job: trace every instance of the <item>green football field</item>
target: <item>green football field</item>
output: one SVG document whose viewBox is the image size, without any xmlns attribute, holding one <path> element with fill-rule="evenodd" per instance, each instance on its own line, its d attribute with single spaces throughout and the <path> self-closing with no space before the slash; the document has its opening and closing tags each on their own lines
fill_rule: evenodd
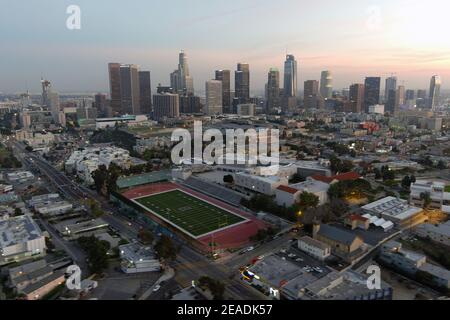
<svg viewBox="0 0 450 320">
<path fill-rule="evenodd" d="M 187 232 L 196 237 L 239 223 L 245 220 L 245 219 L 230 212 L 213 205 L 179 190 L 175 190 L 167 192 L 153 195 L 133 200 L 145 208 L 175 225 L 180 229 Z"/>
</svg>

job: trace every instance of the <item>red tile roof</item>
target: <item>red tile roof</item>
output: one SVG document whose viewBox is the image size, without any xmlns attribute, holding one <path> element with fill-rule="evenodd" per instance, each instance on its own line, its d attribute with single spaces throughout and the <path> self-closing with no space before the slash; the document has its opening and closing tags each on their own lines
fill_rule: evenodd
<svg viewBox="0 0 450 320">
<path fill-rule="evenodd" d="M 342 181 L 356 180 L 361 178 L 361 177 L 358 173 L 354 172 L 347 172 L 349 173 L 345 173 L 334 176 L 328 177 L 321 175 L 314 175 L 311 177 L 315 180 L 321 181 L 326 183 L 330 183 L 335 180 Z"/>
<path fill-rule="evenodd" d="M 366 222 L 368 219 L 359 215 L 352 215 L 348 218 L 350 218 L 350 220 L 354 221 L 356 220 L 364 222 Z"/>
<path fill-rule="evenodd" d="M 298 190 L 285 185 L 281 185 L 277 187 L 277 189 L 291 194 L 294 194 L 300 191 Z"/>
</svg>

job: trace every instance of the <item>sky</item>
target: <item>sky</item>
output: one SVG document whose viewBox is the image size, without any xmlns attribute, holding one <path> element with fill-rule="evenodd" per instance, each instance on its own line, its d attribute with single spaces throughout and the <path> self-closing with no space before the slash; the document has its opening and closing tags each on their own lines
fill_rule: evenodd
<svg viewBox="0 0 450 320">
<path fill-rule="evenodd" d="M 215 69 L 235 69 L 238 62 L 250 63 L 252 92 L 261 92 L 267 79 L 267 72 L 272 67 L 278 67 L 282 77 L 285 52 L 294 54 L 298 62 L 298 81 L 300 90 L 305 80 L 320 79 L 321 70 L 332 70 L 336 90 L 347 87 L 352 83 L 362 83 L 365 76 L 380 76 L 384 78 L 394 73 L 405 86 L 412 89 L 429 88 L 430 77 L 435 74 L 441 75 L 444 89 L 450 89 L 450 48 L 448 18 L 450 0 L 276 0 L 69 0 L 0 0 L 0 92 L 13 93 L 27 91 L 39 93 L 41 76 L 50 80 L 58 92 L 109 92 L 107 62 L 136 63 L 143 69 L 152 71 L 152 85 L 169 84 L 169 73 L 177 68 L 178 52 L 183 48 L 187 54 L 196 91 L 204 92 L 205 81 L 213 78 Z M 69 15 L 65 12 L 69 5 L 78 5 L 81 10 L 81 30 L 70 30 L 65 26 Z"/>
</svg>

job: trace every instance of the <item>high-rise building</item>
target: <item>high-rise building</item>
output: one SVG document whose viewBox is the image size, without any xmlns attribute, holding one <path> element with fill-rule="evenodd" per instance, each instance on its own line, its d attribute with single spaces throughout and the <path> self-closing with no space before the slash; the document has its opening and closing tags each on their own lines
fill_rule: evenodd
<svg viewBox="0 0 450 320">
<path fill-rule="evenodd" d="M 323 99 L 328 99 L 332 98 L 333 88 L 333 79 L 332 75 L 330 71 L 322 71 L 321 75 L 320 88 L 320 93 Z"/>
<path fill-rule="evenodd" d="M 206 92 L 206 103 L 204 113 L 208 115 L 223 114 L 222 93 L 222 82 L 218 80 L 210 80 L 206 82 L 205 86 Z"/>
<path fill-rule="evenodd" d="M 51 85 L 50 81 L 42 79 L 41 78 L 42 91 L 41 102 L 42 106 L 49 106 L 49 94 L 51 91 Z"/>
<path fill-rule="evenodd" d="M 425 90 L 420 90 L 420 88 L 417 92 L 417 98 L 420 99 L 426 99 L 427 97 L 427 91 Z"/>
<path fill-rule="evenodd" d="M 179 95 L 170 93 L 160 93 L 153 95 L 153 119 L 157 121 L 161 121 L 165 118 L 175 118 L 179 117 L 180 112 L 179 107 Z"/>
<path fill-rule="evenodd" d="M 245 63 L 238 63 L 237 68 L 235 72 L 235 97 L 238 98 L 239 102 L 242 103 L 246 103 L 249 101 L 250 95 L 250 75 L 249 64 Z"/>
<path fill-rule="evenodd" d="M 391 91 L 395 92 L 397 88 L 397 77 L 393 76 L 386 78 L 385 85 L 385 89 L 384 100 L 385 102 L 389 101 L 389 96 L 390 98 Z"/>
<path fill-rule="evenodd" d="M 215 80 L 221 81 L 222 83 L 222 96 L 223 112 L 226 113 L 230 113 L 232 112 L 231 108 L 232 104 L 231 103 L 231 74 L 230 70 L 216 70 L 215 73 Z"/>
<path fill-rule="evenodd" d="M 121 113 L 121 98 L 120 75 L 120 68 L 121 64 L 119 63 L 109 63 L 108 66 L 109 73 L 110 93 L 110 100 L 111 98 L 110 106 L 113 113 Z"/>
<path fill-rule="evenodd" d="M 401 85 L 402 86 L 398 86 L 396 93 L 395 105 L 394 112 L 395 113 L 399 111 L 401 106 L 403 106 L 405 103 L 405 86 Z"/>
<path fill-rule="evenodd" d="M 170 74 L 170 85 L 173 89 L 175 93 L 176 92 L 182 91 L 180 87 L 179 88 L 180 83 L 180 79 L 179 72 L 180 71 L 176 70 Z"/>
<path fill-rule="evenodd" d="M 395 111 L 396 106 L 397 90 L 397 77 L 391 76 L 386 79 L 385 86 L 385 92 L 384 96 L 385 106 L 385 111 L 387 112 L 394 113 Z"/>
<path fill-rule="evenodd" d="M 266 99 L 267 101 L 266 108 L 266 112 L 269 113 L 274 110 L 280 107 L 280 78 L 278 69 L 274 68 L 271 68 L 268 74 L 267 91 L 266 89 L 267 95 Z"/>
<path fill-rule="evenodd" d="M 104 116 L 108 114 L 107 109 L 108 105 L 107 102 L 107 98 L 106 94 L 102 93 L 96 93 L 94 97 L 94 106 L 97 110 L 98 114 L 100 114 Z"/>
<path fill-rule="evenodd" d="M 354 84 L 350 86 L 349 97 L 349 99 L 351 103 L 351 108 L 352 112 L 356 113 L 360 113 L 363 111 L 364 101 L 364 84 Z"/>
<path fill-rule="evenodd" d="M 308 80 L 304 82 L 304 107 L 307 109 L 314 108 L 318 108 L 319 106 L 319 81 L 315 80 Z"/>
<path fill-rule="evenodd" d="M 365 80 L 365 85 L 364 83 L 365 88 L 364 90 L 365 94 L 364 99 L 364 112 L 368 113 L 369 106 L 379 104 L 380 96 L 380 88 L 381 78 L 379 77 L 367 77 Z"/>
<path fill-rule="evenodd" d="M 47 80 L 41 79 L 42 89 L 42 105 L 46 107 L 51 112 L 54 122 L 57 123 L 61 124 L 59 117 L 60 109 L 60 99 L 58 93 L 53 91 L 52 89 L 51 82 Z"/>
<path fill-rule="evenodd" d="M 408 101 L 414 100 L 415 98 L 415 91 L 413 90 L 408 89 L 410 90 L 406 90 L 405 99 Z"/>
<path fill-rule="evenodd" d="M 157 89 L 157 93 L 159 94 L 166 93 L 170 93 L 175 94 L 176 92 L 173 87 L 169 86 L 163 86 L 160 84 L 158 84 Z"/>
<path fill-rule="evenodd" d="M 184 96 L 180 96 L 180 113 L 189 114 L 196 113 L 200 113 L 202 110 L 202 105 L 200 101 L 200 97 L 191 95 L 182 95 Z"/>
<path fill-rule="evenodd" d="M 194 90 L 193 79 L 190 75 L 190 72 L 186 53 L 182 50 L 179 54 L 178 74 L 179 78 L 178 91 L 182 91 L 189 95 L 193 95 L 194 94 Z"/>
<path fill-rule="evenodd" d="M 287 54 L 289 55 L 286 55 L 286 59 L 284 65 L 284 96 L 287 97 L 296 97 L 297 95 L 297 61 L 295 60 L 295 56 L 291 54 Z"/>
<path fill-rule="evenodd" d="M 139 71 L 139 79 L 140 101 L 140 105 L 141 113 L 146 114 L 150 114 L 152 111 L 152 105 L 151 82 L 151 75 L 150 71 Z"/>
<path fill-rule="evenodd" d="M 117 114 L 132 114 L 137 115 L 142 113 L 141 106 L 141 92 L 140 88 L 141 76 L 137 65 L 132 64 L 108 63 L 109 72 L 110 90 L 111 101 L 110 105 L 112 113 Z M 146 86 L 144 91 L 147 98 L 146 102 L 148 108 L 148 95 L 152 93 L 148 91 L 150 86 L 145 83 L 150 81 L 150 73 L 148 72 L 142 74 L 143 84 Z"/>
<path fill-rule="evenodd" d="M 141 113 L 140 106 L 140 94 L 139 71 L 137 65 L 130 64 L 128 65 L 121 65 L 120 68 L 121 108 L 121 114 L 132 114 L 136 115 Z"/>
<path fill-rule="evenodd" d="M 440 94 L 441 83 L 441 79 L 439 75 L 435 75 L 431 78 L 430 85 L 430 90 L 429 95 L 430 103 L 429 101 L 430 107 L 431 109 L 435 109 L 439 104 Z"/>
</svg>

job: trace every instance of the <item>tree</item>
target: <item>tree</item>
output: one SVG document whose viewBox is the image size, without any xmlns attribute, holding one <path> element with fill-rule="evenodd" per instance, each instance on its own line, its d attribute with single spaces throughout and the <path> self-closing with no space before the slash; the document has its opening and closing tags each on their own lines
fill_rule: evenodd
<svg viewBox="0 0 450 320">
<path fill-rule="evenodd" d="M 431 197 L 429 192 L 424 192 L 420 194 L 420 198 L 423 202 L 423 207 L 424 209 L 428 208 L 431 203 Z"/>
<path fill-rule="evenodd" d="M 21 209 L 22 208 L 15 208 L 14 213 L 14 215 L 15 217 L 23 215 L 23 213 Z"/>
<path fill-rule="evenodd" d="M 223 179 L 224 182 L 226 183 L 230 183 L 230 184 L 234 183 L 234 179 L 232 175 L 225 175 Z"/>
<path fill-rule="evenodd" d="M 328 190 L 328 194 L 331 200 L 332 199 L 339 199 L 345 197 L 345 191 L 342 184 L 338 182 L 338 183 L 331 184 Z"/>
<path fill-rule="evenodd" d="M 299 205 L 302 210 L 306 210 L 310 208 L 315 208 L 318 206 L 319 202 L 319 197 L 312 193 L 306 192 L 302 192 L 299 196 Z"/>
<path fill-rule="evenodd" d="M 441 170 L 447 169 L 447 165 L 443 160 L 439 160 L 438 165 L 437 163 L 437 168 Z"/>
<path fill-rule="evenodd" d="M 402 179 L 402 180 L 401 184 L 404 189 L 409 189 L 411 185 L 411 179 L 408 175 L 406 176 Z"/>
<path fill-rule="evenodd" d="M 271 227 L 270 227 L 266 229 L 259 229 L 257 233 L 253 236 L 252 235 L 251 240 L 258 241 L 258 242 L 263 241 L 275 235 L 276 231 Z"/>
<path fill-rule="evenodd" d="M 169 260 L 173 260 L 176 258 L 177 250 L 173 243 L 173 241 L 168 237 L 164 235 L 162 235 L 160 239 L 158 241 L 155 246 L 155 250 L 157 253 L 159 258 L 162 259 Z"/>
<path fill-rule="evenodd" d="M 211 278 L 206 276 L 203 276 L 199 278 L 197 283 L 199 287 L 205 290 L 209 290 L 213 296 L 214 301 L 215 300 L 223 300 L 223 295 L 225 291 L 225 286 L 221 281 L 217 280 Z"/>
<path fill-rule="evenodd" d="M 376 168 L 373 170 L 375 175 L 375 179 L 378 180 L 382 178 L 382 176 L 381 171 L 377 168 Z"/>
<path fill-rule="evenodd" d="M 352 161 L 346 160 L 343 161 L 334 155 L 333 154 L 330 158 L 330 166 L 332 171 L 336 173 L 344 173 L 352 171 L 354 168 Z"/>
<path fill-rule="evenodd" d="M 108 252 L 110 248 L 109 242 L 102 240 L 97 239 L 94 235 L 89 237 L 81 237 L 78 239 L 78 243 L 87 254 L 88 258 L 88 265 L 91 272 L 96 273 L 102 273 L 104 269 L 108 268 Z"/>
<path fill-rule="evenodd" d="M 152 243 L 154 239 L 154 237 L 152 233 L 148 230 L 144 229 L 141 229 L 138 234 L 138 237 L 143 244 L 148 245 Z"/>
<path fill-rule="evenodd" d="M 89 199 L 89 207 L 91 211 L 91 212 L 96 218 L 100 217 L 104 215 L 104 211 L 101 208 L 98 202 L 93 199 Z"/>
<path fill-rule="evenodd" d="M 103 193 L 108 176 L 108 171 L 105 165 L 100 165 L 97 170 L 96 170 L 92 173 L 92 177 L 94 181 L 95 186 L 98 193 Z"/>
<path fill-rule="evenodd" d="M 381 171 L 383 181 L 394 180 L 395 180 L 395 172 L 388 167 L 390 166 L 382 166 Z"/>
</svg>

